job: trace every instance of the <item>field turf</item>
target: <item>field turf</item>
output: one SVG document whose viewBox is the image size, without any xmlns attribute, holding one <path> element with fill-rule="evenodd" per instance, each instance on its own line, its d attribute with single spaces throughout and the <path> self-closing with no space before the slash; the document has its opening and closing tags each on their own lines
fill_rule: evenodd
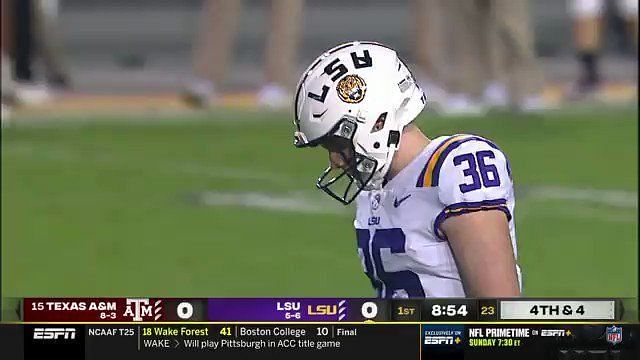
<svg viewBox="0 0 640 360">
<path fill-rule="evenodd" d="M 293 126 L 287 113 L 229 110 L 157 120 L 93 119 L 24 122 L 2 131 L 2 296 L 64 296 L 289 297 L 293 296 L 366 297 L 373 294 L 359 264 L 352 225 L 352 210 L 332 201 L 313 186 L 328 160 L 319 149 L 296 150 L 292 145 Z M 516 184 L 516 225 L 525 296 L 636 297 L 638 277 L 637 203 L 638 173 L 637 108 L 548 113 L 544 117 L 494 113 L 484 118 L 441 118 L 424 115 L 417 122 L 429 136 L 472 132 L 493 139 L 509 157 Z"/>
</svg>

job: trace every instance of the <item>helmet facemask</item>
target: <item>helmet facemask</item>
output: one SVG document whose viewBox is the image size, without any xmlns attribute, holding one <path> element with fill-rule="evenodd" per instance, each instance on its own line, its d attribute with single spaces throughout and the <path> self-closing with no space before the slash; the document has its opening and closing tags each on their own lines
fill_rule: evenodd
<svg viewBox="0 0 640 360">
<path fill-rule="evenodd" d="M 351 203 L 361 191 L 366 189 L 377 169 L 379 163 L 373 158 L 359 153 L 355 150 L 353 140 L 358 126 L 355 120 L 351 116 L 346 116 L 337 123 L 335 129 L 322 139 L 319 143 L 329 151 L 334 153 L 338 153 L 342 158 L 344 166 L 337 168 L 331 165 L 327 167 L 317 181 L 316 186 L 337 200 L 346 205 Z"/>
</svg>

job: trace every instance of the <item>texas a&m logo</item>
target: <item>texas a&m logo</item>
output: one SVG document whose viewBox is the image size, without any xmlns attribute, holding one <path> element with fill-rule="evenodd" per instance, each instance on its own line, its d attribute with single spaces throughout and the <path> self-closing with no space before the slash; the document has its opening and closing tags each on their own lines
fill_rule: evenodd
<svg viewBox="0 0 640 360">
<path fill-rule="evenodd" d="M 134 299 L 126 298 L 126 309 L 123 316 L 126 317 L 132 317 L 132 321 L 158 321 L 162 316 L 162 300 L 157 300 L 153 303 L 148 299 Z"/>
</svg>

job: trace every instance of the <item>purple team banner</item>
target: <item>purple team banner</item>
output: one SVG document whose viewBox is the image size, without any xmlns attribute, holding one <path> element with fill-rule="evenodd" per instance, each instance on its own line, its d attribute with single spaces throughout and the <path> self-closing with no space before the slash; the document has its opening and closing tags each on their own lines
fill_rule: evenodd
<svg viewBox="0 0 640 360">
<path fill-rule="evenodd" d="M 267 298 L 226 298 L 224 299 L 208 299 L 208 307 L 207 312 L 209 321 L 234 321 L 257 322 L 302 321 L 309 322 L 313 321 L 324 322 L 349 321 L 350 299 L 318 298 L 285 298 L 281 299 Z"/>
</svg>

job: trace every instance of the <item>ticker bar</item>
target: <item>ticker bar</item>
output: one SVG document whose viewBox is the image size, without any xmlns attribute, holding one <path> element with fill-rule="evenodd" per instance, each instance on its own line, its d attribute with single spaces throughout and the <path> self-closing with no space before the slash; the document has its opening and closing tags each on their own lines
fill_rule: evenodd
<svg viewBox="0 0 640 360">
<path fill-rule="evenodd" d="M 337 324 L 329 325 L 319 323 L 311 325 L 289 324 L 263 324 L 255 325 L 241 324 L 197 325 L 190 323 L 175 325 L 164 325 L 151 323 L 118 325 L 107 323 L 99 325 L 73 325 L 61 327 L 45 327 L 38 325 L 24 325 L 23 338 L 26 358 L 103 359 L 133 358 L 140 359 L 209 359 L 213 358 L 240 359 L 254 358 L 303 359 L 348 359 L 390 357 L 409 359 L 419 359 L 420 348 L 418 341 L 420 334 L 420 326 L 404 324 L 372 326 L 368 324 L 348 325 Z"/>
<path fill-rule="evenodd" d="M 95 324 L 56 324 L 52 325 L 32 324 L 12 325 L 0 324 L 0 347 L 5 358 L 44 359 L 111 359 L 128 358 L 160 360 L 165 359 L 242 359 L 253 358 L 354 360 L 362 358 L 435 359 L 490 359 L 494 360 L 567 359 L 637 359 L 640 334 L 638 324 L 609 323 L 605 325 L 551 324 L 547 323 L 534 325 L 506 323 L 451 324 L 435 323 L 411 324 L 403 323 L 369 324 L 321 323 L 305 324 L 293 323 L 275 324 L 261 323 L 257 324 L 235 323 L 211 324 L 186 323 L 172 324 L 150 323 L 107 323 Z"/>
</svg>

